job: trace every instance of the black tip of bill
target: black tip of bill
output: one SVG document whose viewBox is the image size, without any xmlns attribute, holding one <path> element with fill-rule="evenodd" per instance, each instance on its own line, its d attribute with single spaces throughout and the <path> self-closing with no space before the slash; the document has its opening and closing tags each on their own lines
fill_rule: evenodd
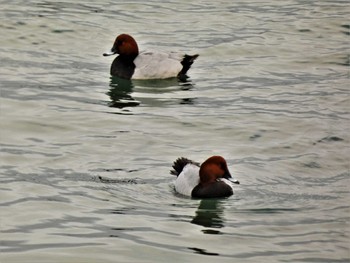
<svg viewBox="0 0 350 263">
<path fill-rule="evenodd" d="M 240 184 L 240 182 L 238 180 L 231 178 L 228 180 L 231 181 L 231 182 L 236 184 Z"/>
<path fill-rule="evenodd" d="M 103 53 L 103 56 L 110 56 L 116 54 L 116 52 L 115 52 L 111 50 L 112 51 L 110 51 Z"/>
</svg>

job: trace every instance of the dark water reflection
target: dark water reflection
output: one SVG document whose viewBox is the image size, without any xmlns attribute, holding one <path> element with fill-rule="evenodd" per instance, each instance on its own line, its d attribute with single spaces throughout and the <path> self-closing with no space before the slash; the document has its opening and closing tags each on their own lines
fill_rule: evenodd
<svg viewBox="0 0 350 263">
<path fill-rule="evenodd" d="M 189 90 L 193 88 L 193 85 L 191 81 L 188 77 L 176 78 L 172 78 L 161 80 L 131 80 L 119 78 L 111 75 L 109 84 L 110 88 L 107 94 L 110 98 L 109 106 L 116 108 L 134 107 L 139 106 L 142 102 L 136 99 L 132 95 L 136 88 L 142 92 L 149 94 L 160 94 L 168 92 L 174 90 L 174 89 Z M 181 100 L 180 104 L 193 104 L 193 99 L 189 98 L 185 98 Z"/>
<path fill-rule="evenodd" d="M 110 96 L 111 101 L 109 102 L 109 106 L 117 108 L 132 107 L 140 105 L 140 102 L 136 100 L 131 96 L 132 90 L 134 86 L 131 80 L 123 79 L 116 77 L 111 77 L 110 80 L 110 89 L 107 94 Z"/>
<path fill-rule="evenodd" d="M 200 204 L 196 212 L 196 214 L 191 223 L 203 226 L 205 227 L 220 228 L 224 227 L 223 209 L 222 202 L 224 200 L 216 199 L 205 199 L 201 200 Z M 216 231 L 206 231 L 206 233 L 215 234 L 219 233 Z"/>
</svg>

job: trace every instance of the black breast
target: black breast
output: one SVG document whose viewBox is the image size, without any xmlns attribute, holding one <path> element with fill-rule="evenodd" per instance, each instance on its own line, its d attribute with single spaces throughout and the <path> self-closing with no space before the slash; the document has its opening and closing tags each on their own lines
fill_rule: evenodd
<svg viewBox="0 0 350 263">
<path fill-rule="evenodd" d="M 205 185 L 199 184 L 193 189 L 191 193 L 192 197 L 201 198 L 212 198 L 227 197 L 233 195 L 233 191 L 231 187 L 224 182 L 222 181 L 216 181 Z"/>
<path fill-rule="evenodd" d="M 111 66 L 110 73 L 113 76 L 115 76 L 126 79 L 131 79 L 132 75 L 134 74 L 135 69 L 135 65 L 133 62 L 134 58 L 130 58 L 124 57 L 119 55 L 113 62 Z"/>
</svg>

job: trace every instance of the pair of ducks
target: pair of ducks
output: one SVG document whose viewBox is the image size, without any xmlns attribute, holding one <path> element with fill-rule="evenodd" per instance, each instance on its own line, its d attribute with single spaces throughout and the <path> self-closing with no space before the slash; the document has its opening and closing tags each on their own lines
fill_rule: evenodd
<svg viewBox="0 0 350 263">
<path fill-rule="evenodd" d="M 139 52 L 138 46 L 134 38 L 127 34 L 122 34 L 117 37 L 111 50 L 103 55 L 107 56 L 116 54 L 120 54 L 112 63 L 110 71 L 111 75 L 126 79 L 162 79 L 185 76 L 194 61 L 198 56 L 198 54 L 190 55 L 173 52 L 169 53 L 159 52 Z M 175 182 L 175 190 L 180 194 L 197 198 L 210 198 L 227 197 L 233 195 L 233 183 L 239 184 L 239 181 L 233 179 L 230 173 L 225 159 L 220 156 L 212 156 L 201 164 L 182 157 L 175 160 L 171 174 L 178 176 Z"/>
</svg>

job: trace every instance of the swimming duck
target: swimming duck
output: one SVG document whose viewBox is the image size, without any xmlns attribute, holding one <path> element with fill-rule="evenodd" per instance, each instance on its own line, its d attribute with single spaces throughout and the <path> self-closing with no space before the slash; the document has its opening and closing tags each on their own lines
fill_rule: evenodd
<svg viewBox="0 0 350 263">
<path fill-rule="evenodd" d="M 180 194 L 197 198 L 210 198 L 227 197 L 233 194 L 233 183 L 239 184 L 238 180 L 233 179 L 228 169 L 226 161 L 222 156 L 212 156 L 200 165 L 199 163 L 193 161 L 183 157 L 177 159 L 172 166 L 173 168 L 170 173 L 177 176 L 175 183 L 175 190 Z"/>
<path fill-rule="evenodd" d="M 113 46 L 110 51 L 103 54 L 103 56 L 108 56 L 116 54 L 120 54 L 113 62 L 111 66 L 110 73 L 113 76 L 128 79 L 164 79 L 174 77 L 179 77 L 184 76 L 199 55 L 190 55 L 173 52 L 169 53 L 161 52 L 152 52 L 148 51 L 139 53 L 138 45 L 133 37 L 127 34 L 120 34 L 116 39 Z"/>
</svg>

